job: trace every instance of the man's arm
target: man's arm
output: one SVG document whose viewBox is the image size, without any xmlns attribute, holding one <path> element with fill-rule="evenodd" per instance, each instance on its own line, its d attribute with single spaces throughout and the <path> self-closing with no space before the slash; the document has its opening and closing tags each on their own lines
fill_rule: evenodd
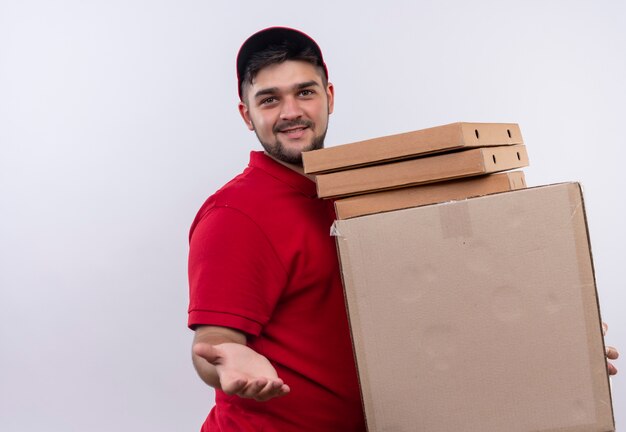
<svg viewBox="0 0 626 432">
<path fill-rule="evenodd" d="M 231 395 L 263 401 L 288 394 L 290 389 L 277 375 L 276 371 L 267 358 L 257 353 L 246 345 L 246 337 L 244 333 L 229 328 L 214 326 L 201 326 L 196 329 L 192 349 L 192 358 L 195 369 L 202 380 L 209 385 Z"/>
</svg>

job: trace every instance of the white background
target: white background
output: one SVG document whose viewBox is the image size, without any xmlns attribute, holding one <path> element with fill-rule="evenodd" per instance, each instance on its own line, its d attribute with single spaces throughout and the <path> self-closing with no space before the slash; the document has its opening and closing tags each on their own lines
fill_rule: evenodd
<svg viewBox="0 0 626 432">
<path fill-rule="evenodd" d="M 336 92 L 336 112 L 332 115 L 327 146 L 459 121 L 519 122 L 532 163 L 525 171 L 529 186 L 578 179 L 584 186 L 603 319 L 611 325 L 607 341 L 626 350 L 623 312 L 625 271 L 623 246 L 626 242 L 623 163 L 626 158 L 624 126 L 626 95 L 626 3 L 621 1 L 409 1 L 229 2 L 153 0 L 68 1 L 0 0 L 0 431 L 196 431 L 212 405 L 213 393 L 196 378 L 189 359 L 191 333 L 186 327 L 187 288 L 186 263 L 188 226 L 204 199 L 246 165 L 249 151 L 260 147 L 238 117 L 234 60 L 239 45 L 250 34 L 269 25 L 296 26 L 315 37 L 324 51 Z M 624 376 L 612 379 L 617 424 L 626 422 Z"/>
</svg>

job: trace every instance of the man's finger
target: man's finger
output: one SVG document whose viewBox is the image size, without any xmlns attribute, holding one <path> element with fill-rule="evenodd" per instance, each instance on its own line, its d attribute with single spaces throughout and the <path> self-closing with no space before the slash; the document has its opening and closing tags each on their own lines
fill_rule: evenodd
<svg viewBox="0 0 626 432">
<path fill-rule="evenodd" d="M 254 399 L 263 389 L 268 383 L 268 379 L 263 377 L 260 378 L 249 379 L 244 387 L 242 387 L 238 393 L 237 392 L 238 396 L 245 398 L 250 398 Z"/>
<path fill-rule="evenodd" d="M 249 397 L 253 397 L 259 393 L 262 392 L 265 387 L 270 384 L 270 381 L 266 378 L 256 378 L 251 384 L 247 390 L 249 391 L 251 396 Z"/>
<path fill-rule="evenodd" d="M 609 362 L 607 362 L 607 364 L 609 375 L 616 375 L 618 372 L 617 368 L 611 363 Z"/>
<path fill-rule="evenodd" d="M 283 383 L 282 380 L 278 379 L 269 383 L 255 398 L 258 401 L 266 401 L 275 398 L 283 396 L 289 393 L 290 390 L 288 386 Z"/>
<path fill-rule="evenodd" d="M 268 381 L 264 387 L 258 390 L 258 392 L 252 397 L 258 401 L 265 401 L 271 399 L 273 395 L 274 390 L 277 384 L 280 385 L 283 383 L 278 383 L 275 381 Z"/>
<path fill-rule="evenodd" d="M 235 394 L 239 395 L 243 392 L 246 387 L 248 383 L 246 379 L 238 378 L 240 379 L 227 380 L 223 380 L 222 385 L 222 391 L 229 395 L 235 395 Z"/>
<path fill-rule="evenodd" d="M 605 336 L 608 330 L 608 325 L 604 322 L 602 322 L 602 330 L 603 336 Z"/>
<path fill-rule="evenodd" d="M 614 360 L 618 359 L 619 355 L 619 353 L 615 347 L 610 346 L 606 346 L 606 355 L 608 359 Z"/>
<path fill-rule="evenodd" d="M 203 358 L 212 364 L 216 364 L 220 358 L 220 354 L 219 350 L 212 345 L 207 343 L 200 342 L 193 345 L 193 353 L 198 356 Z"/>
</svg>

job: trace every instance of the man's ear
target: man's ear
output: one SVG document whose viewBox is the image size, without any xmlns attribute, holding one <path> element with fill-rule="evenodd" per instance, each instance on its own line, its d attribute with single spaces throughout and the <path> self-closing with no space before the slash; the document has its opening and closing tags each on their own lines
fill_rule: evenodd
<svg viewBox="0 0 626 432">
<path fill-rule="evenodd" d="M 333 113 L 334 107 L 334 88 L 333 84 L 329 82 L 327 85 L 326 91 L 328 99 L 328 104 L 329 114 Z"/>
<path fill-rule="evenodd" d="M 238 105 L 238 109 L 241 116 L 248 129 L 252 131 L 254 130 L 254 126 L 250 116 L 248 107 L 247 106 L 244 102 L 240 101 Z"/>
</svg>

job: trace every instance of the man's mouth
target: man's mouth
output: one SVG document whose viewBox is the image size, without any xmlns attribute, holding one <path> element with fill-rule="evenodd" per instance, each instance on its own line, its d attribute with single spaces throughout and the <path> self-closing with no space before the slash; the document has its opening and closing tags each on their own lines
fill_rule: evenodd
<svg viewBox="0 0 626 432">
<path fill-rule="evenodd" d="M 296 126 L 298 127 L 293 127 L 281 129 L 279 132 L 285 134 L 289 136 L 293 136 L 302 134 L 308 127 L 309 126 Z"/>
<path fill-rule="evenodd" d="M 302 121 L 291 122 L 280 124 L 275 128 L 275 133 L 285 134 L 284 135 L 290 138 L 299 138 L 303 136 L 306 130 L 312 126 L 312 123 L 307 121 L 301 120 Z"/>
</svg>

